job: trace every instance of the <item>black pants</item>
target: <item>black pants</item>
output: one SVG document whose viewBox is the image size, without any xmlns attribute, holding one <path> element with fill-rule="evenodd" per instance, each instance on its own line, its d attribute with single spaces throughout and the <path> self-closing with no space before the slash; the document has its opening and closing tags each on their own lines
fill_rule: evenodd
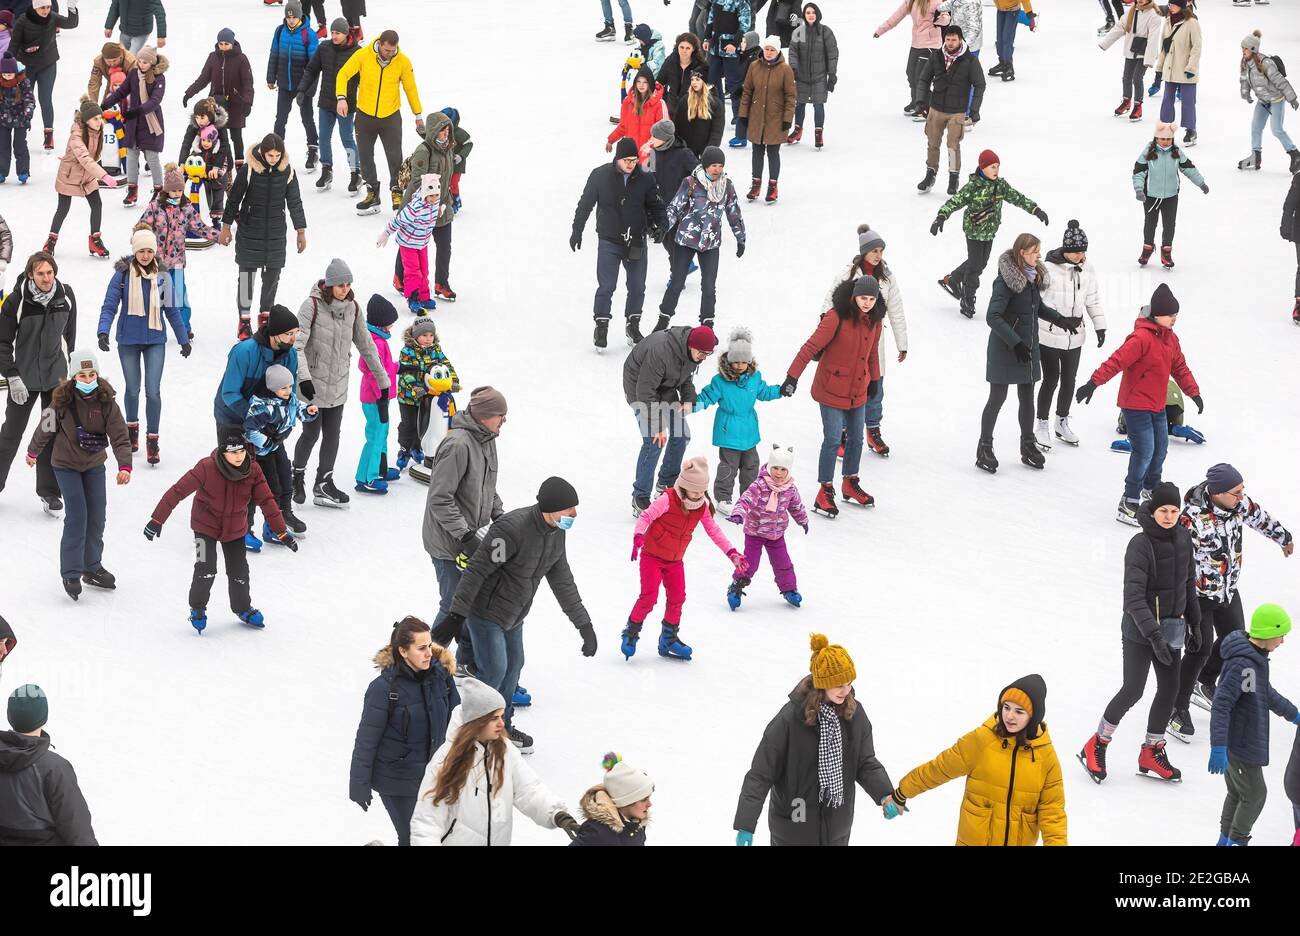
<svg viewBox="0 0 1300 936">
<path fill-rule="evenodd" d="M 398 847 L 405 847 L 410 846 L 410 827 L 414 809 L 417 803 L 417 796 L 397 796 L 386 794 L 380 794 L 380 798 L 393 824 L 398 837 Z"/>
<path fill-rule="evenodd" d="M 292 487 L 292 474 L 290 460 L 282 444 L 268 454 L 256 456 L 256 460 L 281 511 L 289 509 L 291 505 Z M 252 529 L 255 515 L 256 505 L 250 500 L 247 513 L 250 530 Z"/>
<path fill-rule="evenodd" d="M 778 180 L 780 172 L 780 144 L 754 144 L 752 156 L 752 178 L 761 179 L 763 175 L 764 154 L 766 153 L 769 172 L 769 180 L 774 182 Z"/>
<path fill-rule="evenodd" d="M 441 226 L 436 226 L 433 231 L 433 242 L 436 250 L 433 281 L 435 285 L 449 286 L 449 270 L 452 247 L 452 222 Z"/>
<path fill-rule="evenodd" d="M 1106 0 L 1098 0 L 1108 21 L 1113 20 L 1118 21 L 1124 18 L 1123 0 L 1110 0 L 1110 5 L 1114 10 L 1113 16 Z"/>
<path fill-rule="evenodd" d="M 433 398 L 429 396 L 422 396 L 417 404 L 413 405 L 402 403 L 398 404 L 399 415 L 398 438 L 399 449 L 409 451 L 422 448 L 422 440 L 429 427 L 434 406 Z"/>
<path fill-rule="evenodd" d="M 365 13 L 365 4 L 364 0 L 341 0 L 342 11 L 343 15 L 348 21 L 350 27 L 360 27 L 360 17 Z"/>
<path fill-rule="evenodd" d="M 355 125 L 362 177 L 372 190 L 379 191 L 379 186 L 374 155 L 376 140 L 382 143 L 388 167 L 390 188 L 395 186 L 399 166 L 403 158 L 402 149 L 402 127 L 400 110 L 382 119 L 357 111 Z"/>
<path fill-rule="evenodd" d="M 229 128 L 229 134 L 234 152 L 235 159 L 238 161 L 243 161 L 244 155 L 243 128 Z"/>
<path fill-rule="evenodd" d="M 1220 647 L 1223 638 L 1232 631 L 1245 629 L 1244 613 L 1240 595 L 1234 594 L 1232 601 L 1225 604 L 1203 597 L 1198 599 L 1202 618 L 1201 645 L 1197 653 L 1185 656 L 1182 664 L 1181 683 L 1175 707 L 1180 710 L 1188 707 L 1192 691 L 1197 680 L 1208 686 L 1215 686 L 1222 669 Z"/>
<path fill-rule="evenodd" d="M 53 390 L 41 391 L 31 391 L 27 402 L 20 405 L 9 398 L 5 410 L 3 424 L 0 428 L 0 490 L 4 489 L 14 457 L 24 440 L 32 411 L 39 400 L 41 413 L 51 405 Z M 51 460 L 54 445 L 52 440 L 38 456 L 36 467 L 36 492 L 39 497 L 60 497 L 60 490 L 52 467 Z"/>
<path fill-rule="evenodd" d="M 1144 99 L 1144 77 L 1146 68 L 1143 57 L 1126 58 L 1122 78 L 1122 97 L 1130 99 L 1139 106 Z"/>
<path fill-rule="evenodd" d="M 238 615 L 250 609 L 249 570 L 244 540 L 240 538 L 220 543 L 220 550 L 224 555 L 224 563 L 227 577 L 231 610 Z M 217 569 L 218 542 L 212 537 L 195 533 L 196 558 L 189 596 L 190 608 L 206 610 Z"/>
<path fill-rule="evenodd" d="M 967 258 L 950 273 L 950 281 L 960 283 L 964 300 L 970 309 L 974 307 L 974 299 L 980 283 L 980 275 L 985 269 L 990 258 L 993 244 L 992 240 L 986 241 L 966 238 Z"/>
<path fill-rule="evenodd" d="M 308 0 L 303 5 L 304 10 L 314 19 L 318 26 L 322 25 L 329 26 L 329 22 L 326 18 L 324 0 Z"/>
<path fill-rule="evenodd" d="M 1157 218 L 1161 223 L 1162 231 L 1161 246 L 1172 246 L 1175 233 L 1178 195 L 1167 198 L 1161 199 L 1146 197 L 1144 203 L 1144 245 L 1154 245 L 1154 241 Z"/>
<path fill-rule="evenodd" d="M 981 439 L 992 439 L 995 425 L 1001 408 L 1007 397 L 1009 384 L 990 384 L 989 397 L 982 414 L 981 423 Z M 1022 439 L 1033 438 L 1033 421 L 1034 415 L 1033 384 L 1016 384 L 1018 399 L 1018 418 Z"/>
<path fill-rule="evenodd" d="M 1068 416 L 1074 393 L 1082 346 L 1069 350 L 1060 350 L 1040 345 L 1042 377 L 1037 400 L 1037 419 L 1046 420 L 1054 390 L 1059 386 L 1059 393 L 1057 397 L 1056 415 L 1062 417 Z"/>
<path fill-rule="evenodd" d="M 1295 245 L 1297 258 L 1297 270 L 1295 280 L 1295 296 L 1300 299 L 1300 233 L 1296 237 Z"/>
<path fill-rule="evenodd" d="M 239 315 L 243 317 L 250 317 L 253 289 L 259 268 L 250 268 L 240 267 L 238 277 L 237 303 Z M 259 297 L 259 312 L 268 312 L 275 303 L 281 272 L 280 268 L 261 268 L 262 279 Z"/>
<path fill-rule="evenodd" d="M 274 124 L 274 132 L 284 139 L 289 114 L 298 98 L 298 92 L 279 87 L 278 91 L 276 116 Z M 308 146 L 318 146 L 318 134 L 315 116 L 315 107 L 314 96 L 302 97 L 298 107 Z"/>
<path fill-rule="evenodd" d="M 312 422 L 303 424 L 302 433 L 295 449 L 293 464 L 294 470 L 305 470 L 316 443 L 323 433 L 324 437 L 321 448 L 315 483 L 320 483 L 333 472 L 339 446 L 344 404 L 333 407 L 320 407 L 319 418 Z"/>
<path fill-rule="evenodd" d="M 1123 639 L 1123 686 L 1106 707 L 1103 717 L 1108 723 L 1117 725 L 1124 716 L 1141 698 L 1144 692 L 1149 670 L 1153 668 L 1156 674 L 1157 688 L 1148 713 L 1147 734 L 1163 735 L 1171 717 L 1179 687 L 1179 673 L 1180 651 L 1172 651 L 1173 661 L 1168 665 L 1161 664 L 1155 657 L 1150 643 Z"/>
<path fill-rule="evenodd" d="M 89 192 L 85 197 L 90 209 L 90 233 L 95 234 L 100 233 L 100 228 L 102 216 L 102 201 L 98 191 Z M 56 211 L 50 226 L 50 233 L 58 233 L 70 209 L 72 201 L 72 196 L 59 193 Z"/>
<path fill-rule="evenodd" d="M 928 49 L 914 47 L 909 49 L 905 72 L 909 91 L 909 103 L 915 103 L 921 100 L 924 93 L 920 79 L 922 67 L 929 54 Z"/>
</svg>

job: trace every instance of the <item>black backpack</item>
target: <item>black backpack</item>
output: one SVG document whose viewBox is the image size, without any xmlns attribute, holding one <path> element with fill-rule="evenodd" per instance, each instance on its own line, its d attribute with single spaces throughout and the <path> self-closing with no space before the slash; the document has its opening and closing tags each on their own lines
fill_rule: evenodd
<svg viewBox="0 0 1300 936">
<path fill-rule="evenodd" d="M 1282 59 L 1279 55 L 1270 55 L 1269 57 L 1274 63 L 1282 77 L 1287 77 L 1287 73 L 1285 65 Z"/>
</svg>

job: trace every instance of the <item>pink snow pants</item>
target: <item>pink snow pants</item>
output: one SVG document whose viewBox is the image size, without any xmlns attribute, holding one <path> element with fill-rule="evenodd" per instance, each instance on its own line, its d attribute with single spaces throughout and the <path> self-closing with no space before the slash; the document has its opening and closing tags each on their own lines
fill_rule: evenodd
<svg viewBox="0 0 1300 936">
<path fill-rule="evenodd" d="M 653 556 L 643 550 L 640 554 L 640 567 L 641 589 L 639 596 L 630 614 L 631 620 L 639 624 L 643 623 L 656 604 L 661 580 L 667 597 L 664 620 L 671 625 L 678 625 L 686 596 L 684 566 L 682 561 L 666 561 Z"/>
<path fill-rule="evenodd" d="M 403 286 L 405 294 L 408 299 L 414 294 L 422 301 L 430 300 L 428 253 L 427 246 L 423 248 L 410 248 L 399 245 L 399 253 L 403 268 Z"/>
<path fill-rule="evenodd" d="M 747 566 L 745 573 L 735 571 L 733 578 L 747 577 L 752 580 L 755 576 L 761 563 L 764 549 L 766 549 L 773 571 L 778 589 L 782 592 L 796 590 L 797 584 L 792 562 L 789 556 L 784 536 L 774 540 L 769 540 L 746 533 L 744 540 L 744 556 Z"/>
</svg>

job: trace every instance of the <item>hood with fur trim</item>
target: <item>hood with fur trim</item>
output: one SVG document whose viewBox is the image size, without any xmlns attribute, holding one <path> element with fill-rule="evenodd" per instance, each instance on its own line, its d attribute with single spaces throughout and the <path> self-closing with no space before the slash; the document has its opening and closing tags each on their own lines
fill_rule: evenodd
<svg viewBox="0 0 1300 936">
<path fill-rule="evenodd" d="M 1024 271 L 1023 267 L 1013 256 L 1013 250 L 1008 250 L 999 256 L 998 263 L 998 272 L 1011 290 L 1015 293 L 1021 293 L 1028 284 L 1028 278 Z M 1037 272 L 1036 284 L 1040 291 L 1045 291 L 1048 287 L 1050 280 L 1048 271 L 1040 259 L 1036 266 Z"/>
<path fill-rule="evenodd" d="M 726 352 L 722 352 L 718 357 L 717 369 L 720 376 L 726 381 L 735 383 L 744 377 L 749 376 L 759 371 L 759 366 L 756 358 L 750 361 L 750 367 L 744 374 L 738 375 L 732 370 Z"/>
<path fill-rule="evenodd" d="M 435 661 L 441 664 L 450 676 L 454 676 L 456 672 L 456 664 L 454 654 L 446 648 L 434 642 L 432 646 Z M 386 644 L 372 657 L 376 669 L 382 670 L 390 668 L 395 664 L 390 646 Z"/>
<path fill-rule="evenodd" d="M 229 116 L 226 109 L 214 101 L 213 106 L 214 114 L 213 123 L 219 130 L 224 129 L 227 125 Z M 189 126 L 196 130 L 200 130 L 195 121 L 195 116 L 192 108 L 189 117 Z"/>
<path fill-rule="evenodd" d="M 274 167 L 269 166 L 261 157 L 261 143 L 247 149 L 246 162 L 251 172 L 260 173 L 271 172 L 294 172 L 289 163 L 287 152 L 282 153 L 280 162 Z"/>
<path fill-rule="evenodd" d="M 403 346 L 413 348 L 420 348 L 413 334 L 413 324 L 407 326 L 401 333 Z M 435 346 L 440 345 L 440 339 L 435 325 L 434 338 L 434 342 Z M 419 349 L 422 350 L 432 350 L 430 349 Z"/>
<path fill-rule="evenodd" d="M 584 819 L 599 823 L 616 832 L 623 832 L 628 822 L 623 818 L 603 785 L 597 784 L 588 789 L 579 800 L 578 808 Z M 643 828 L 647 827 L 651 818 L 647 816 L 646 820 L 638 824 Z"/>
</svg>

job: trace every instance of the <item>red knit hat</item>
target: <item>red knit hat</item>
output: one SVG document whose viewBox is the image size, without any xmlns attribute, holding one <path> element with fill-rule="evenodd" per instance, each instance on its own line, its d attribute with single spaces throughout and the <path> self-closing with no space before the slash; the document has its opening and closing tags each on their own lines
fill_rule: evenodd
<svg viewBox="0 0 1300 936">
<path fill-rule="evenodd" d="M 978 163 L 978 167 L 982 170 L 993 164 L 1000 164 L 1000 159 L 994 151 L 987 149 L 979 154 Z"/>
<path fill-rule="evenodd" d="M 718 340 L 712 328 L 706 325 L 701 325 L 692 329 L 688 337 L 688 348 L 705 353 L 712 353 L 716 347 Z"/>
</svg>

